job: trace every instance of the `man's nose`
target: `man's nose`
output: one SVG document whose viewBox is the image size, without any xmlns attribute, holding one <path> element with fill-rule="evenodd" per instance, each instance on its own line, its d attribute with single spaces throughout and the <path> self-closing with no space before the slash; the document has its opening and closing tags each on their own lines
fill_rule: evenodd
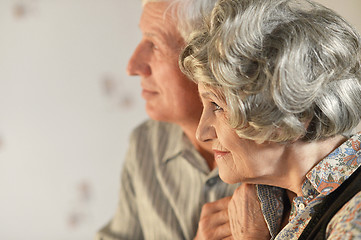
<svg viewBox="0 0 361 240">
<path fill-rule="evenodd" d="M 143 76 L 147 76 L 151 75 L 151 69 L 149 63 L 149 56 L 147 56 L 148 53 L 143 49 L 141 44 L 140 43 L 134 51 L 130 59 L 129 60 L 127 67 L 127 74 L 131 76 L 136 76 L 138 75 Z"/>
<path fill-rule="evenodd" d="M 217 138 L 216 132 L 212 124 L 211 123 L 209 118 L 208 118 L 203 112 L 196 132 L 196 136 L 197 140 L 203 142 L 207 142 Z"/>
</svg>

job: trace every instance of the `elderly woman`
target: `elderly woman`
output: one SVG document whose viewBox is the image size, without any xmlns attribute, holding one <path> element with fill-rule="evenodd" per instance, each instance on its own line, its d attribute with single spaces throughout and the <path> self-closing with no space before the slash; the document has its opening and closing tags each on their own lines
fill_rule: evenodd
<svg viewBox="0 0 361 240">
<path fill-rule="evenodd" d="M 361 120 L 361 40 L 357 32 L 344 19 L 328 8 L 310 1 L 294 0 L 221 0 L 216 6 L 202 28 L 192 35 L 180 61 L 184 72 L 197 82 L 204 108 L 197 134 L 199 140 L 212 142 L 214 154 L 218 164 L 221 178 L 228 183 L 240 182 L 276 186 L 286 189 L 290 207 L 283 215 L 263 216 L 267 218 L 278 216 L 279 232 L 275 239 L 296 239 L 300 238 L 319 239 L 361 239 L 361 149 L 361 133 L 349 135 Z M 233 236 L 237 239 L 238 234 L 244 230 L 237 225 L 237 218 L 243 218 L 230 206 L 229 214 Z M 236 193 L 233 197 L 236 204 L 241 204 Z"/>
</svg>

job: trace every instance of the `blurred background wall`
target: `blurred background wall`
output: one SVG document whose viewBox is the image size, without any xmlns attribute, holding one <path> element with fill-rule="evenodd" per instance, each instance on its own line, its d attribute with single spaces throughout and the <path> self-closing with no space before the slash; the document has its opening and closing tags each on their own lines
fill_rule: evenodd
<svg viewBox="0 0 361 240">
<path fill-rule="evenodd" d="M 110 219 L 116 206 L 119 176 L 130 130 L 146 117 L 140 95 L 139 79 L 128 77 L 125 71 L 127 61 L 141 36 L 138 30 L 138 23 L 141 11 L 141 0 L 0 0 L 0 240 L 68 240 L 92 239 L 96 230 Z"/>
<path fill-rule="evenodd" d="M 141 36 L 137 26 L 141 12 L 141 0 L 0 0 L 0 239 L 9 240 L 81 240 L 92 239 L 96 231 L 110 219 L 116 207 L 119 177 L 130 131 L 146 118 L 143 101 L 140 97 L 139 79 L 128 77 L 125 72 L 126 64 Z M 361 0 L 318 0 L 322 3 L 336 10 L 361 30 Z"/>
</svg>

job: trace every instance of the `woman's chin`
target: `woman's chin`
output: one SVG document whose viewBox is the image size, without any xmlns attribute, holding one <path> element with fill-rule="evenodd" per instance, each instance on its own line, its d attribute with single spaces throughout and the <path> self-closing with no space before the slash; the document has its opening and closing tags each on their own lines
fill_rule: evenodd
<svg viewBox="0 0 361 240">
<path fill-rule="evenodd" d="M 223 173 L 220 169 L 219 174 L 219 176 L 223 182 L 230 184 L 233 184 L 241 182 L 239 181 L 241 180 L 237 177 L 233 175 L 228 173 Z"/>
</svg>

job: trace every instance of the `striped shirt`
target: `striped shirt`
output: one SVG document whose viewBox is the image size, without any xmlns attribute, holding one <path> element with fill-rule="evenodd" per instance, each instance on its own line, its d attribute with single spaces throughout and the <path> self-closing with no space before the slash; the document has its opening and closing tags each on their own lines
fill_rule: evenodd
<svg viewBox="0 0 361 240">
<path fill-rule="evenodd" d="M 232 185 L 226 184 L 220 180 L 217 169 L 210 171 L 206 162 L 189 141 L 179 126 L 174 124 L 148 120 L 133 131 L 131 135 L 129 148 L 122 171 L 119 201 L 115 214 L 111 221 L 97 233 L 96 240 L 143 239 L 161 240 L 166 239 L 193 239 L 197 230 L 201 209 L 204 203 L 213 201 L 231 195 L 239 184 Z"/>
</svg>

